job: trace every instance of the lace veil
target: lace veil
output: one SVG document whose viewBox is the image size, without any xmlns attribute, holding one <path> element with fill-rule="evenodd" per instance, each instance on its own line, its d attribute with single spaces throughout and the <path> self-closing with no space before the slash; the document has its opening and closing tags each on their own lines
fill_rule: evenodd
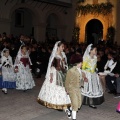
<svg viewBox="0 0 120 120">
<path fill-rule="evenodd" d="M 49 77 L 50 73 L 50 70 L 52 62 L 56 54 L 58 48 L 58 44 L 62 41 L 57 41 L 55 44 L 50 57 L 49 60 L 47 71 L 46 76 L 46 78 Z"/>
<path fill-rule="evenodd" d="M 85 52 L 83 56 L 83 61 L 84 61 L 87 55 L 88 57 L 91 49 L 91 46 L 94 44 L 89 44 L 91 45 L 87 45 L 89 46 L 87 47 Z"/>
<path fill-rule="evenodd" d="M 17 65 L 21 63 L 20 60 L 23 55 L 21 51 L 21 47 L 25 44 L 21 45 L 17 54 L 14 65 Z M 27 51 L 25 56 L 29 59 L 29 60 L 31 66 L 32 64 L 31 60 L 29 56 L 29 52 Z"/>
<path fill-rule="evenodd" d="M 1 57 L 5 56 L 4 55 L 4 51 L 9 50 L 10 49 L 4 48 L 1 53 Z"/>
</svg>

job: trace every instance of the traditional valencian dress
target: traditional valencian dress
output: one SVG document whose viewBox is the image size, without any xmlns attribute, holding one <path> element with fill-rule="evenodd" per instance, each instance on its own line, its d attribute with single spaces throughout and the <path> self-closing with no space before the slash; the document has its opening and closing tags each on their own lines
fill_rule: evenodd
<svg viewBox="0 0 120 120">
<path fill-rule="evenodd" d="M 65 59 L 66 59 L 66 57 L 63 51 L 62 54 L 63 58 L 59 55 L 57 54 L 56 53 L 57 48 L 57 44 L 56 44 L 53 50 L 53 51 L 54 51 L 50 58 L 48 67 L 45 81 L 44 82 L 38 96 L 38 102 L 43 105 L 49 108 L 59 109 L 64 110 L 62 109 L 69 107 L 71 103 L 70 99 L 65 90 L 64 84 L 65 76 L 66 69 L 65 68 L 65 61 L 64 63 L 63 59 L 67 62 Z M 53 80 L 51 84 L 50 80 L 50 74 L 53 73 Z M 56 49 L 55 51 L 54 50 L 55 49 Z"/>
<path fill-rule="evenodd" d="M 101 85 L 99 77 L 95 71 L 96 71 L 97 58 L 95 55 L 94 58 L 91 58 L 89 54 L 90 50 L 89 49 L 88 54 L 84 55 L 83 58 L 83 62 L 82 69 L 84 73 L 85 73 L 88 80 L 88 82 L 84 82 L 84 85 L 82 89 L 82 95 L 84 96 L 83 103 L 83 104 L 94 105 L 98 105 L 102 103 L 103 103 L 104 100 L 103 93 L 102 85 Z"/>
<path fill-rule="evenodd" d="M 11 56 L 10 55 L 7 57 L 3 55 L 4 50 L 8 50 L 9 49 L 4 48 L 6 49 L 3 49 L 3 51 L 1 55 L 1 72 L 2 76 L 0 76 L 0 88 L 6 89 L 9 88 L 16 88 L 16 84 L 15 79 L 16 75 L 15 77 L 14 69 Z"/>
<path fill-rule="evenodd" d="M 31 63 L 31 61 L 27 52 L 26 51 L 26 55 L 23 55 L 21 51 L 21 47 L 20 49 L 17 56 L 15 61 L 15 65 L 14 65 L 16 70 L 17 68 L 18 70 L 17 74 L 16 72 L 16 78 L 17 76 L 16 81 L 16 89 L 21 90 L 25 90 L 32 89 L 35 85 L 32 75 L 30 67 Z"/>
</svg>

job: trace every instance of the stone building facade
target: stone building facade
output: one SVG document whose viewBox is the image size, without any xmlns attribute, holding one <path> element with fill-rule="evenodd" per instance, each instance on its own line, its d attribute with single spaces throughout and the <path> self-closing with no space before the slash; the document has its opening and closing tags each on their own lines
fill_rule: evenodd
<svg viewBox="0 0 120 120">
<path fill-rule="evenodd" d="M 74 26 L 76 26 L 80 28 L 79 35 L 79 43 L 84 42 L 86 42 L 87 36 L 88 38 L 87 31 L 87 26 L 89 26 L 89 23 L 94 22 L 101 24 L 102 33 L 101 38 L 106 41 L 107 32 L 108 28 L 112 25 L 115 29 L 115 34 L 114 41 L 117 41 L 119 45 L 120 43 L 120 39 L 119 41 L 120 35 L 120 17 L 119 13 L 120 5 L 120 1 L 118 0 L 82 0 L 80 1 L 85 1 L 79 4 L 85 5 L 89 4 L 91 5 L 104 3 L 109 2 L 114 6 L 111 13 L 107 15 L 98 14 L 100 15 L 92 14 L 85 14 L 87 15 L 76 14 L 76 1 L 78 0 L 1 0 L 0 3 L 0 34 L 1 34 L 6 31 L 7 35 L 12 34 L 19 36 L 17 35 L 23 34 L 30 35 L 34 36 L 37 41 L 45 41 L 47 36 L 48 37 L 50 38 L 55 37 L 59 38 L 59 40 L 63 39 L 67 41 L 71 41 L 73 32 Z"/>
<path fill-rule="evenodd" d="M 46 40 L 46 36 L 49 37 L 58 37 L 61 41 L 61 39 L 65 39 L 66 41 L 70 41 L 72 36 L 72 33 L 75 21 L 75 1 L 69 0 L 1 0 L 0 3 L 0 33 L 6 32 L 8 34 L 6 35 L 12 34 L 17 35 L 22 34 L 31 35 L 29 34 L 34 35 L 35 39 L 38 41 L 44 41 Z"/>
</svg>

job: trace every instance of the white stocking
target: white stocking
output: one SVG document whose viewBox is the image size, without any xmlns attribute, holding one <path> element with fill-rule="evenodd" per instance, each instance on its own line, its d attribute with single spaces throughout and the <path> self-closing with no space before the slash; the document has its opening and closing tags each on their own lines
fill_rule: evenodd
<svg viewBox="0 0 120 120">
<path fill-rule="evenodd" d="M 75 119 L 76 120 L 76 111 L 72 111 L 72 119 Z"/>
</svg>

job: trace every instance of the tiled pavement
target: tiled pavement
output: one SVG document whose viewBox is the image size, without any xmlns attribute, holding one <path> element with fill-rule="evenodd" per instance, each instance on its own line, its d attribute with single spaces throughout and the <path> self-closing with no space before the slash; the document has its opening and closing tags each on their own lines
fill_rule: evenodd
<svg viewBox="0 0 120 120">
<path fill-rule="evenodd" d="M 44 80 L 44 76 L 40 79 L 36 79 L 36 86 L 34 89 L 26 91 L 26 92 L 14 90 L 8 90 L 8 94 L 6 95 L 4 95 L 1 91 L 0 94 L 0 120 L 68 120 L 64 112 L 51 109 L 49 109 L 37 103 L 37 97 L 41 86 Z M 93 109 L 88 107 L 88 106 L 83 105 L 81 110 L 77 113 L 77 120 L 120 120 L 120 114 L 116 112 L 116 107 L 119 100 L 120 102 L 120 98 L 114 98 L 113 95 L 110 95 L 106 93 L 105 96 L 105 101 L 102 105 L 98 106 L 97 105 L 97 109 Z"/>
</svg>

